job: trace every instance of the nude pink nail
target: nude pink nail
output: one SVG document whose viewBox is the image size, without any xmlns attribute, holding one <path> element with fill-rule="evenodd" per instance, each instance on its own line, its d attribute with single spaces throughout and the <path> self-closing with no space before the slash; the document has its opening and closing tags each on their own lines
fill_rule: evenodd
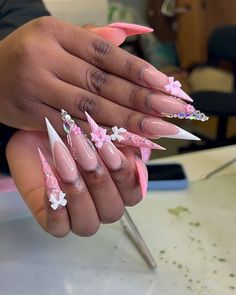
<svg viewBox="0 0 236 295">
<path fill-rule="evenodd" d="M 137 157 L 135 158 L 135 162 L 137 170 L 138 175 L 138 179 L 140 186 L 143 199 L 146 196 L 148 184 L 148 174 L 147 169 L 145 165 L 141 159 Z"/>
<path fill-rule="evenodd" d="M 108 167 L 113 170 L 116 170 L 120 168 L 122 164 L 122 160 L 121 155 L 119 151 L 114 145 L 111 141 L 110 136 L 106 134 L 107 130 L 103 128 L 98 126 L 97 124 L 91 117 L 87 112 L 85 112 L 91 131 L 91 140 L 94 141 L 95 145 L 98 149 L 100 155 L 107 166 Z"/>
<path fill-rule="evenodd" d="M 46 160 L 42 153 L 40 149 L 38 148 L 39 155 L 42 166 L 47 193 L 49 200 L 51 204 L 51 208 L 54 210 L 60 209 L 62 207 L 66 206 L 67 202 L 65 198 L 65 193 L 63 193 L 54 174 Z"/>
<path fill-rule="evenodd" d="M 185 93 L 181 88 L 182 87 L 181 83 L 177 80 L 174 80 L 174 77 L 168 77 L 168 81 L 166 85 L 164 87 L 165 91 L 175 97 L 177 97 L 188 101 L 193 102 L 192 98 Z"/>
<path fill-rule="evenodd" d="M 73 158 L 68 149 L 55 130 L 47 118 L 45 119 L 49 138 L 51 150 L 55 166 L 57 168 L 58 172 L 62 178 L 65 182 L 74 182 L 78 177 L 78 172 L 77 167 Z"/>
<path fill-rule="evenodd" d="M 113 23 L 106 25 L 109 27 L 116 28 L 124 30 L 127 36 L 132 36 L 137 34 L 141 34 L 153 32 L 153 29 L 145 26 L 134 24 L 129 23 L 125 23 L 117 22 L 118 23 Z"/>
<path fill-rule="evenodd" d="M 63 125 L 65 130 L 67 134 L 67 140 L 69 145 L 70 145 L 72 153 L 74 158 L 85 171 L 94 171 L 97 169 L 98 163 L 97 156 L 95 150 L 95 149 L 90 141 L 82 131 L 71 118 L 71 116 L 67 114 L 63 109 L 61 112 L 62 118 L 64 122 Z"/>
<path fill-rule="evenodd" d="M 175 125 L 156 118 L 148 118 L 143 120 L 143 130 L 153 136 L 159 137 L 172 138 L 190 140 L 199 140 L 201 139 L 183 129 Z"/>
</svg>

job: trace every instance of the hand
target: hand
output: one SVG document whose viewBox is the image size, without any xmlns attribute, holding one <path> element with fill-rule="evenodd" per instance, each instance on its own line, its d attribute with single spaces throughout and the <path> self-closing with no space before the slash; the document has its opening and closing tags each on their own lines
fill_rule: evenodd
<svg viewBox="0 0 236 295">
<path fill-rule="evenodd" d="M 106 146 L 111 143 L 105 143 L 103 148 L 97 153 L 85 142 L 83 136 L 72 138 L 72 142 L 76 141 L 74 147 L 77 158 L 76 165 L 68 150 L 65 150 L 61 144 L 61 140 L 49 126 L 49 135 L 53 149 L 53 155 L 49 152 L 50 148 L 47 135 L 43 132 L 19 131 L 12 137 L 8 144 L 7 151 L 7 156 L 12 176 L 18 189 L 35 218 L 45 231 L 57 237 L 62 237 L 69 233 L 70 229 L 74 233 L 81 236 L 90 236 L 98 231 L 100 223 L 110 223 L 119 219 L 123 215 L 124 205 L 131 206 L 137 204 L 141 200 L 144 193 L 140 188 L 138 175 L 146 175 L 146 185 L 147 183 L 147 173 L 145 165 L 137 156 L 137 151 L 133 148 L 123 148 L 121 152 L 113 146 Z M 53 173 L 59 181 L 60 188 L 66 195 L 67 205 L 57 210 L 57 204 L 53 203 L 56 207 L 52 208 L 53 202 L 49 203 L 49 197 L 52 192 L 50 185 L 46 186 L 43 178 L 41 166 L 37 149 L 39 147 L 53 171 Z M 111 154 L 109 155 L 111 147 L 113 149 Z M 46 182 L 49 183 L 46 175 Z M 56 186 L 54 178 L 54 187 Z"/>
<path fill-rule="evenodd" d="M 152 137 L 156 137 L 168 134 L 178 134 L 178 129 L 156 117 L 164 114 L 171 114 L 185 111 L 185 104 L 170 96 L 170 91 L 165 87 L 169 82 L 168 77 L 155 69 L 146 62 L 132 55 L 117 47 L 132 30 L 121 24 L 100 29 L 94 29 L 94 32 L 68 24 L 52 17 L 44 17 L 32 21 L 21 27 L 0 42 L 0 87 L 1 91 L 0 98 L 0 121 L 7 125 L 26 130 L 45 130 L 43 118 L 47 116 L 61 134 L 64 132 L 59 127 L 60 117 L 57 111 L 63 108 L 72 114 L 75 118 L 85 120 L 84 111 L 88 111 L 98 122 L 107 126 L 122 126 L 135 133 Z M 176 95 L 187 98 L 180 90 Z M 140 28 L 132 33 L 143 32 Z M 152 89 L 157 87 L 160 91 Z M 104 40 L 108 38 L 111 42 Z"/>
</svg>

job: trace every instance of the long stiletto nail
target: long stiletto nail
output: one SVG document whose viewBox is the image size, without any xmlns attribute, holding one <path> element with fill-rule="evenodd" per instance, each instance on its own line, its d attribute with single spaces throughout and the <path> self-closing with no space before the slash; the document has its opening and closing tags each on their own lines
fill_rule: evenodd
<svg viewBox="0 0 236 295">
<path fill-rule="evenodd" d="M 67 140 L 69 145 L 70 145 L 72 153 L 74 158 L 82 167 L 85 171 L 93 171 L 97 170 L 98 162 L 95 150 L 91 142 L 86 136 L 83 132 L 80 127 L 79 128 L 71 117 L 66 111 L 62 110 L 61 109 L 61 114 L 63 122 L 63 126 L 65 131 L 67 134 Z"/>
<path fill-rule="evenodd" d="M 65 194 L 61 189 L 55 176 L 45 158 L 42 153 L 40 149 L 38 148 L 39 155 L 42 166 L 47 193 L 49 200 L 51 204 L 51 208 L 54 210 L 60 209 L 62 207 L 66 206 L 67 202 L 65 198 Z"/>
<path fill-rule="evenodd" d="M 152 110 L 159 112 L 163 117 L 173 118 L 186 119 L 202 121 L 206 121 L 210 118 L 200 111 L 195 109 L 191 104 L 186 103 L 180 99 L 175 98 L 162 94 L 156 95 L 158 94 L 151 94 L 149 97 L 149 104 Z"/>
<path fill-rule="evenodd" d="M 188 95 L 181 89 L 182 85 L 181 84 L 178 80 L 174 81 L 174 77 L 168 77 L 168 82 L 164 87 L 165 91 L 170 94 L 174 97 L 177 97 L 188 101 L 193 102 L 192 98 Z"/>
<path fill-rule="evenodd" d="M 175 125 L 167 122 L 158 120 L 154 118 L 148 118 L 143 120 L 143 129 L 148 133 L 153 136 L 159 137 L 170 138 L 182 139 L 189 140 L 200 140 L 200 138 L 199 138 L 194 135 Z"/>
<path fill-rule="evenodd" d="M 47 118 L 45 118 L 48 133 L 50 144 L 52 154 L 55 166 L 57 168 L 58 172 L 62 178 L 65 182 L 74 182 L 78 177 L 78 173 L 76 165 L 74 160 L 68 149 L 63 142 L 51 124 Z"/>
<path fill-rule="evenodd" d="M 140 158 L 136 157 L 135 160 L 135 162 L 138 174 L 138 179 L 140 186 L 143 199 L 146 196 L 148 184 L 148 173 L 144 163 L 143 162 Z"/>
<path fill-rule="evenodd" d="M 121 155 L 119 151 L 114 145 L 111 141 L 111 137 L 110 136 L 106 134 L 107 130 L 103 128 L 98 126 L 97 124 L 90 116 L 87 112 L 85 112 L 91 131 L 91 140 L 94 142 L 96 147 L 97 147 L 102 158 L 105 163 L 110 169 L 115 170 L 119 169 L 122 165 L 122 160 Z"/>
<path fill-rule="evenodd" d="M 148 27 L 135 24 L 128 23 L 124 23 L 118 22 L 117 23 L 113 23 L 106 25 L 109 27 L 116 28 L 124 30 L 127 36 L 132 36 L 137 34 L 141 34 L 153 32 L 153 29 Z"/>
</svg>

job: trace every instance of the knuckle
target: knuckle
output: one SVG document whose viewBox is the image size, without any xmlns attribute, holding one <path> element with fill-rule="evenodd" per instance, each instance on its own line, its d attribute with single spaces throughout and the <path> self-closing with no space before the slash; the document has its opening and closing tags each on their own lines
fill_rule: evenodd
<svg viewBox="0 0 236 295">
<path fill-rule="evenodd" d="M 87 72 L 86 77 L 86 84 L 88 89 L 93 92 L 98 93 L 96 92 L 100 93 L 105 84 L 107 84 L 109 74 L 101 70 L 95 69 L 96 70 L 91 70 Z"/>
<path fill-rule="evenodd" d="M 76 109 L 78 109 L 83 115 L 85 112 L 85 111 L 89 113 L 91 115 L 95 114 L 99 112 L 100 112 L 101 106 L 100 98 L 98 97 L 94 98 L 96 97 L 83 96 L 85 97 L 77 97 L 75 100 L 75 105 Z"/>
<path fill-rule="evenodd" d="M 112 46 L 109 42 L 102 40 L 97 39 L 92 42 L 92 48 L 94 56 L 94 58 L 99 60 L 104 58 L 112 52 Z"/>
<path fill-rule="evenodd" d="M 43 33 L 47 32 L 51 30 L 51 28 L 55 27 L 56 19 L 51 16 L 42 16 L 44 17 L 37 18 L 34 22 L 35 28 L 36 28 L 40 31 L 44 32 Z"/>
<path fill-rule="evenodd" d="M 100 189 L 102 187 L 106 186 L 108 181 L 108 173 L 103 166 L 100 165 L 95 171 L 93 171 L 89 172 L 90 176 L 91 176 L 92 182 L 90 185 L 90 188 L 94 189 L 92 190 Z"/>
</svg>

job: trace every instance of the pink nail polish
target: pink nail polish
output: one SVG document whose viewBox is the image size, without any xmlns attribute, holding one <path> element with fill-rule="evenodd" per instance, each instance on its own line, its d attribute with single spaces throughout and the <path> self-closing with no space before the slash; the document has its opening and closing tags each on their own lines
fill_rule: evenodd
<svg viewBox="0 0 236 295">
<path fill-rule="evenodd" d="M 164 87 L 165 91 L 175 97 L 179 97 L 179 98 L 192 102 L 194 101 L 181 89 L 182 85 L 181 84 L 178 80 L 174 81 L 174 77 L 168 77 L 168 81 L 167 83 Z"/>
<path fill-rule="evenodd" d="M 200 140 L 200 139 L 192 134 L 181 128 L 175 125 L 156 118 L 148 118 L 143 120 L 143 130 L 153 136 L 156 136 L 157 138 L 161 137 L 170 138 L 182 139 L 191 140 Z"/>
<path fill-rule="evenodd" d="M 94 141 L 95 145 L 98 149 L 100 155 L 107 166 L 108 167 L 113 170 L 117 170 L 121 167 L 122 163 L 121 155 L 119 151 L 114 145 L 111 141 L 110 136 L 106 134 L 107 130 L 103 128 L 98 126 L 96 122 L 92 119 L 90 115 L 86 112 L 86 116 L 91 130 L 91 140 Z"/>
<path fill-rule="evenodd" d="M 125 30 L 127 36 L 132 36 L 132 35 L 148 33 L 153 32 L 153 29 L 152 29 L 148 27 L 134 24 L 128 23 L 124 23 L 118 22 L 116 23 L 108 24 L 107 26 L 109 27 L 121 29 Z"/>
<path fill-rule="evenodd" d="M 47 193 L 49 200 L 51 204 L 51 208 L 54 210 L 60 209 L 62 207 L 66 206 L 67 202 L 66 198 L 65 200 L 65 195 L 62 191 L 55 176 L 45 158 L 42 153 L 40 149 L 38 148 L 39 155 L 42 166 Z"/>
<path fill-rule="evenodd" d="M 73 158 L 69 151 L 53 127 L 50 123 L 48 119 L 46 119 L 46 122 L 49 139 L 54 162 L 56 168 L 61 177 L 62 177 L 63 181 L 68 182 L 74 182 L 78 177 L 78 172 L 77 167 Z"/>
<path fill-rule="evenodd" d="M 145 138 L 133 133 L 129 132 L 126 129 L 122 128 L 118 128 L 117 126 L 113 126 L 112 129 L 111 140 L 125 145 L 130 146 L 141 148 L 141 147 L 145 148 L 154 149 L 165 150 L 165 148 Z"/>
<path fill-rule="evenodd" d="M 163 94 L 151 94 L 149 97 L 149 101 L 151 108 L 155 111 L 160 113 L 161 114 L 170 114 L 187 113 L 187 112 L 186 108 L 187 104 L 179 99 L 179 100 L 170 96 Z"/>
<path fill-rule="evenodd" d="M 64 130 L 66 131 L 68 144 L 70 145 L 72 153 L 74 158 L 85 171 L 94 171 L 97 169 L 98 163 L 97 156 L 95 150 L 95 149 L 92 145 L 92 144 L 86 136 L 82 131 L 80 127 L 78 127 L 68 114 L 63 110 L 61 112 L 63 122 Z"/>
<path fill-rule="evenodd" d="M 153 67 L 147 67 L 149 68 L 145 68 L 142 73 L 142 79 L 146 84 L 152 88 L 157 89 L 164 89 L 165 86 L 168 82 L 169 81 L 167 76 L 161 72 L 157 70 Z"/>
<path fill-rule="evenodd" d="M 141 159 L 137 157 L 136 156 L 135 162 L 137 170 L 138 175 L 138 179 L 140 186 L 143 199 L 144 198 L 145 198 L 147 192 L 148 182 L 148 174 L 147 169 L 145 165 Z"/>
</svg>

